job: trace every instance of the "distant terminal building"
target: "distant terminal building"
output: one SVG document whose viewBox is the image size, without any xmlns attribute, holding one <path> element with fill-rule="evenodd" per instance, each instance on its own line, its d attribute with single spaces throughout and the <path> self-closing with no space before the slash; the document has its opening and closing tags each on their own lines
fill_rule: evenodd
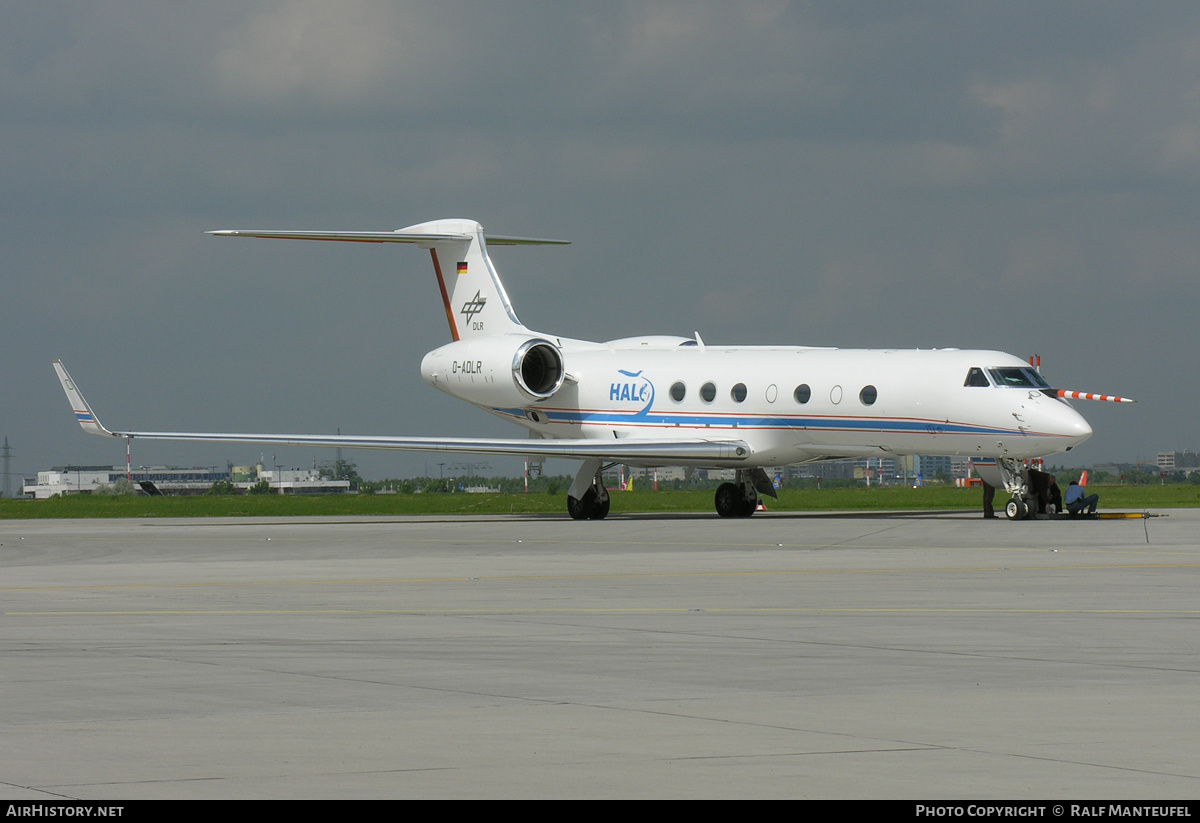
<svg viewBox="0 0 1200 823">
<path fill-rule="evenodd" d="M 1157 457 L 1157 464 L 1159 469 L 1165 471 L 1200 468 L 1200 453 L 1187 450 L 1181 451 L 1158 452 Z"/>
<path fill-rule="evenodd" d="M 798 478 L 830 480 L 856 480 L 873 485 L 913 485 L 919 482 L 928 482 L 939 478 L 948 479 L 966 476 L 966 459 L 943 456 L 914 456 L 845 459 L 803 464 L 788 467 L 785 478 Z"/>
<path fill-rule="evenodd" d="M 937 456 L 904 456 L 906 457 L 854 458 L 776 467 L 767 470 L 767 475 L 780 487 L 786 487 L 788 480 L 856 480 L 863 483 L 889 485 L 901 484 L 912 485 L 941 478 L 948 482 L 955 477 L 966 477 L 968 459 Z M 720 482 L 734 481 L 736 473 L 734 469 L 702 469 L 690 470 L 679 467 L 660 467 L 655 469 L 631 468 L 617 463 L 603 470 L 605 484 L 611 489 L 618 488 L 620 483 L 636 478 L 636 488 L 653 488 L 654 484 L 692 479 Z"/>
<path fill-rule="evenodd" d="M 661 483 L 686 480 L 692 473 L 682 467 L 636 468 L 617 464 L 603 470 L 603 475 L 606 486 L 611 489 L 616 488 L 623 478 L 627 482 L 633 479 L 636 483 L 635 487 L 641 489 L 651 489 L 656 482 Z M 706 475 L 708 479 L 717 479 L 714 471 L 708 471 Z M 729 476 L 732 478 L 732 469 Z"/>
<path fill-rule="evenodd" d="M 218 481 L 232 481 L 236 489 L 244 491 L 263 481 L 268 482 L 274 492 L 285 494 L 316 494 L 347 493 L 350 481 L 322 479 L 316 469 L 264 470 L 261 466 L 220 469 L 216 467 L 183 468 L 158 466 L 139 468 L 130 472 L 129 478 L 137 487 L 146 482 L 165 495 L 194 495 L 206 493 Z M 126 478 L 126 466 L 62 466 L 38 472 L 36 482 L 24 484 L 23 495 L 28 498 L 45 499 L 56 495 L 104 493 Z"/>
</svg>

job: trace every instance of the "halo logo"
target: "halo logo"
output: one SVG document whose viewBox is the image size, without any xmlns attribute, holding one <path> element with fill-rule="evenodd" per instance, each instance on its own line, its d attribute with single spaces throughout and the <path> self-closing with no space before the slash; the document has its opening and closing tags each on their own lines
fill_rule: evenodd
<svg viewBox="0 0 1200 823">
<path fill-rule="evenodd" d="M 639 415 L 647 413 L 653 404 L 655 393 L 653 384 L 646 378 L 642 376 L 642 371 L 634 372 L 618 370 L 619 374 L 627 379 L 610 382 L 609 401 L 619 403 L 633 403 L 644 404 L 638 412 Z"/>
</svg>

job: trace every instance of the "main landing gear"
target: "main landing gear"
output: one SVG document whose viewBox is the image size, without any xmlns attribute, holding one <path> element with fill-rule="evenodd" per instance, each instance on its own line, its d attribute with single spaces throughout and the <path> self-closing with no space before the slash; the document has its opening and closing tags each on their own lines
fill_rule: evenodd
<svg viewBox="0 0 1200 823">
<path fill-rule="evenodd" d="M 611 500 L 602 479 L 602 463 L 598 460 L 587 460 L 582 466 L 568 491 L 567 500 L 567 511 L 574 520 L 602 520 L 609 514 Z"/>
<path fill-rule="evenodd" d="M 757 508 L 759 492 L 773 498 L 777 497 L 773 485 L 762 468 L 752 470 L 737 469 L 734 483 L 722 483 L 716 491 L 714 501 L 716 513 L 722 517 L 751 517 Z"/>
<path fill-rule="evenodd" d="M 757 492 L 752 486 L 748 490 L 736 484 L 727 482 L 720 485 L 715 494 L 715 509 L 720 517 L 750 517 L 756 510 L 758 501 Z"/>
<path fill-rule="evenodd" d="M 750 517 L 756 510 L 760 494 L 772 497 L 777 497 L 774 487 L 763 468 L 752 469 L 740 469 L 736 471 L 734 483 L 721 483 L 716 492 L 714 501 L 717 513 L 722 517 Z M 602 479 L 603 463 L 597 459 L 589 459 L 582 464 L 567 493 L 567 511 L 574 520 L 602 520 L 609 514 L 611 499 Z"/>
<path fill-rule="evenodd" d="M 576 520 L 597 520 L 604 519 L 609 512 L 611 500 L 606 489 L 601 482 L 589 487 L 584 493 L 583 497 L 578 499 L 568 495 L 567 506 L 569 515 Z"/>
</svg>

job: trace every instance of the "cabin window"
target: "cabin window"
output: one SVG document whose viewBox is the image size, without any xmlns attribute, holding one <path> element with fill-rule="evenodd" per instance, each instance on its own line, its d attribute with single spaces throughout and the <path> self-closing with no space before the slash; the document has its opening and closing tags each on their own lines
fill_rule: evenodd
<svg viewBox="0 0 1200 823">
<path fill-rule="evenodd" d="M 710 404 L 715 398 L 716 394 L 716 386 L 711 382 L 707 382 L 700 388 L 700 395 L 703 401 Z"/>
<path fill-rule="evenodd" d="M 746 399 L 747 393 L 747 387 L 742 383 L 737 383 L 731 390 L 731 397 L 735 402 L 740 403 Z"/>
<path fill-rule="evenodd" d="M 794 398 L 797 404 L 807 404 L 811 398 L 811 390 L 808 384 L 802 384 L 794 390 Z"/>
<path fill-rule="evenodd" d="M 971 367 L 963 386 L 970 387 L 989 387 L 990 384 L 983 370 L 977 367 Z"/>
<path fill-rule="evenodd" d="M 669 393 L 672 399 L 676 402 L 681 402 L 684 398 L 686 394 L 686 385 L 681 381 L 677 381 L 670 388 Z"/>
<path fill-rule="evenodd" d="M 872 385 L 866 385 L 861 391 L 859 397 L 863 405 L 869 406 L 874 404 L 877 399 L 877 389 Z"/>
</svg>

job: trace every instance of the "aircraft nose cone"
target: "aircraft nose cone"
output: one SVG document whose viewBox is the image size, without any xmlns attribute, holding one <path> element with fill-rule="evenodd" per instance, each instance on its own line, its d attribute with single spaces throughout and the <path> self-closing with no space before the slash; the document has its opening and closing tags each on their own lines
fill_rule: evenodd
<svg viewBox="0 0 1200 823">
<path fill-rule="evenodd" d="M 1093 430 L 1089 423 L 1074 409 L 1064 404 L 1062 418 L 1057 432 L 1071 439 L 1072 446 L 1080 444 L 1092 436 Z"/>
</svg>

